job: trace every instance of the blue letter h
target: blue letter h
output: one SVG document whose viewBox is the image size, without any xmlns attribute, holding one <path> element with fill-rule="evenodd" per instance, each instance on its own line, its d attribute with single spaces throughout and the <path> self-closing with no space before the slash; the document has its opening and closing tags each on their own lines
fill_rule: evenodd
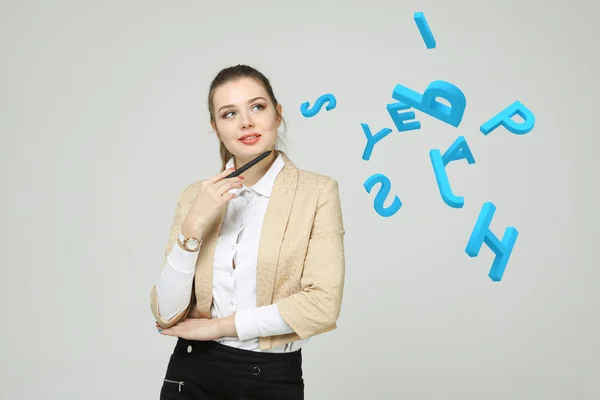
<svg viewBox="0 0 600 400">
<path fill-rule="evenodd" d="M 494 281 L 500 281 L 503 275 L 517 238 L 519 232 L 513 227 L 508 227 L 505 231 L 501 242 L 490 230 L 489 227 L 493 218 L 496 208 L 491 202 L 486 202 L 483 206 L 465 250 L 470 257 L 477 257 L 484 242 L 496 255 L 489 273 L 489 277 Z"/>
</svg>

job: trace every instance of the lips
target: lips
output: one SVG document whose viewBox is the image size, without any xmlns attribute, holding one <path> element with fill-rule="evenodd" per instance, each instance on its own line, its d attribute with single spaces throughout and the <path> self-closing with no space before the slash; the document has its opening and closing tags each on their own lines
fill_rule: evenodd
<svg viewBox="0 0 600 400">
<path fill-rule="evenodd" d="M 252 133 L 250 134 L 246 134 L 239 138 L 239 140 L 244 141 L 242 140 L 251 139 L 253 140 L 261 136 L 261 135 L 256 133 Z"/>
<path fill-rule="evenodd" d="M 240 139 L 240 142 L 245 145 L 253 145 L 257 143 L 260 139 L 260 135 L 251 136 L 253 135 L 247 137 L 243 139 Z"/>
</svg>

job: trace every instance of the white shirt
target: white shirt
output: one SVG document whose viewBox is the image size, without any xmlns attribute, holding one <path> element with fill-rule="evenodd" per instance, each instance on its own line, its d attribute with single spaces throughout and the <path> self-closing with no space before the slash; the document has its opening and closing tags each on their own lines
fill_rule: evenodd
<svg viewBox="0 0 600 400">
<path fill-rule="evenodd" d="M 211 318 L 222 318 L 235 314 L 235 323 L 239 338 L 219 338 L 217 342 L 242 349 L 260 351 L 258 337 L 292 333 L 293 329 L 284 321 L 280 315 L 276 304 L 256 308 L 256 277 L 258 248 L 264 218 L 275 179 L 285 164 L 280 154 L 264 176 L 252 187 L 243 186 L 228 191 L 239 195 L 227 203 L 222 226 L 216 243 L 213 268 L 213 303 L 211 309 Z M 189 305 L 196 262 L 199 252 L 186 252 L 176 243 L 171 251 L 156 283 L 156 288 L 160 313 L 167 321 Z M 304 339 L 265 351 L 268 352 L 284 352 L 297 351 L 308 339 Z M 233 159 L 229 159 L 226 168 L 233 167 Z"/>
</svg>

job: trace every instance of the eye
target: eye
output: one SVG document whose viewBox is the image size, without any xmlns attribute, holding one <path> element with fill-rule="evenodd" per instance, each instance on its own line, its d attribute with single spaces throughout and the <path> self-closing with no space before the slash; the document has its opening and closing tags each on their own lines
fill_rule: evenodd
<svg viewBox="0 0 600 400">
<path fill-rule="evenodd" d="M 265 108 L 264 106 L 260 104 L 255 104 L 257 105 L 254 105 L 253 109 L 257 107 L 258 107 L 259 110 L 263 110 Z"/>
<path fill-rule="evenodd" d="M 233 112 L 234 111 L 229 111 L 231 112 L 228 112 L 222 115 L 224 116 L 221 117 L 226 118 L 230 115 L 228 114 L 232 114 Z"/>
</svg>

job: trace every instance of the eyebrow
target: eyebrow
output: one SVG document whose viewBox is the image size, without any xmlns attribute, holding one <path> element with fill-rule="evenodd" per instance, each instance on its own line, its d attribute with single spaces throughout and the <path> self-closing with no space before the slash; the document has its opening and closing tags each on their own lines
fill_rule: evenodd
<svg viewBox="0 0 600 400">
<path fill-rule="evenodd" d="M 256 97 L 249 100 L 248 103 L 251 103 L 259 99 L 266 100 L 265 98 L 258 96 L 260 97 Z M 228 105 L 225 105 L 221 107 L 218 111 L 219 112 L 225 108 L 234 107 L 233 103 Z"/>
</svg>

